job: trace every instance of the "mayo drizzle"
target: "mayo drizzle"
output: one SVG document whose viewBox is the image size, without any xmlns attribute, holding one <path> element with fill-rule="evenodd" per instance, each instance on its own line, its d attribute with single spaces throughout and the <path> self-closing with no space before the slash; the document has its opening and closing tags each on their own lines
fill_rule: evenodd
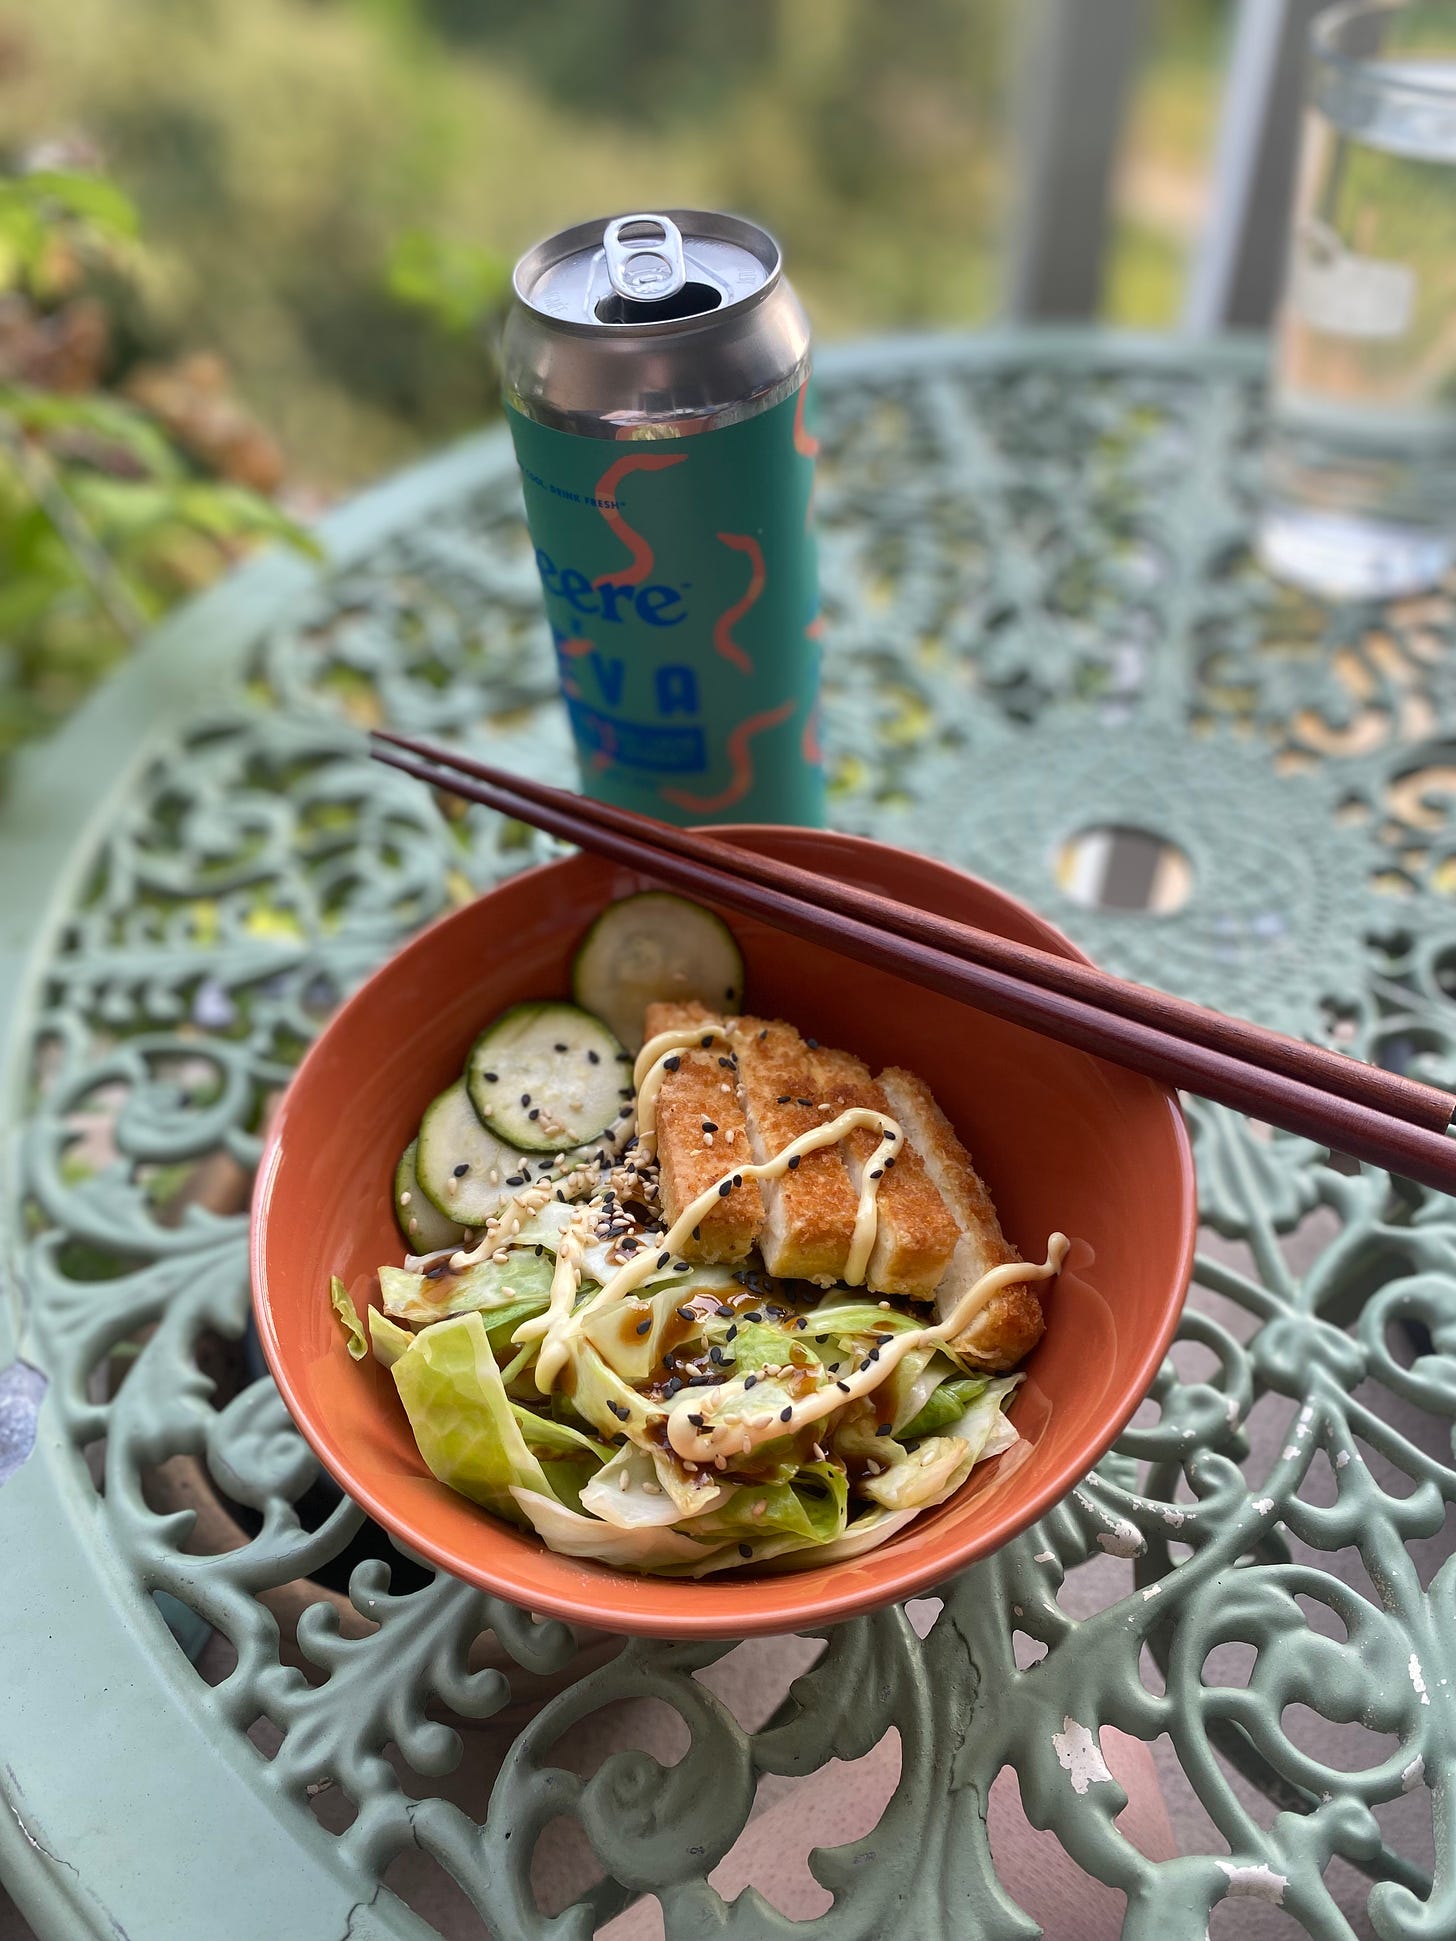
<svg viewBox="0 0 1456 1941">
<path fill-rule="evenodd" d="M 636 1093 L 636 1121 L 638 1142 L 651 1153 L 656 1153 L 655 1127 L 657 1099 L 668 1070 L 666 1061 L 676 1053 L 707 1048 L 712 1042 L 727 1043 L 729 1036 L 726 1027 L 705 1023 L 698 1026 L 667 1030 L 657 1034 L 645 1043 L 634 1064 L 633 1082 Z"/>
<path fill-rule="evenodd" d="M 678 1456 L 702 1465 L 720 1454 L 748 1453 L 758 1443 L 791 1434 L 877 1388 L 912 1349 L 942 1344 L 960 1333 L 1002 1287 L 1026 1281 L 1051 1279 L 1060 1271 L 1070 1242 L 1059 1232 L 1049 1237 L 1046 1262 L 1037 1266 L 1015 1261 L 991 1269 L 966 1291 L 950 1315 L 936 1326 L 898 1333 L 879 1344 L 875 1362 L 864 1361 L 849 1377 L 833 1381 L 791 1404 L 791 1418 L 785 1423 L 780 1412 L 754 1410 L 740 1389 L 738 1410 L 726 1409 L 713 1421 L 712 1389 L 694 1398 L 703 1429 L 694 1428 L 685 1409 L 675 1409 L 667 1419 L 667 1438 Z"/>
<path fill-rule="evenodd" d="M 585 1305 L 573 1311 L 568 1304 L 541 1332 L 542 1344 L 535 1366 L 535 1378 L 541 1393 L 549 1393 L 569 1359 L 569 1339 L 588 1315 L 625 1297 L 658 1272 L 657 1261 L 664 1255 L 676 1256 L 684 1242 L 732 1187 L 746 1180 L 778 1178 L 789 1170 L 792 1159 L 835 1144 L 860 1127 L 877 1128 L 897 1142 L 901 1136 L 898 1123 L 870 1108 L 851 1108 L 827 1123 L 801 1133 L 767 1161 L 734 1166 L 689 1203 L 657 1245 L 640 1248 Z M 873 1247 L 877 1223 L 876 1201 L 883 1168 L 866 1165 L 849 1259 L 846 1265 L 846 1285 L 860 1285 Z M 658 1039 L 645 1046 L 639 1064 L 651 1053 L 656 1064 Z M 521 1345 L 525 1327 L 536 1329 L 541 1317 L 517 1330 L 512 1340 Z M 708 1031 L 706 1025 L 692 1040 L 696 1043 Z M 639 1140 L 642 1135 L 639 1098 Z"/>
</svg>

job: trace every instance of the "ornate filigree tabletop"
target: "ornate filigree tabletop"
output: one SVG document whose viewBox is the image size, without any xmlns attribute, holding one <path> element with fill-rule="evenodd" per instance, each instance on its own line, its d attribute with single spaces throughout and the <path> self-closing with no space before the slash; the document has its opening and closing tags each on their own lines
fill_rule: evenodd
<svg viewBox="0 0 1456 1941">
<path fill-rule="evenodd" d="M 579 1941 L 640 1892 L 658 1895 L 669 1936 L 1024 1937 L 1037 1931 L 995 1878 L 984 1815 L 991 1779 L 1014 1766 L 1029 1819 L 1126 1899 L 1133 1941 L 1201 1941 L 1219 1900 L 1258 1896 L 1318 1938 L 1354 1934 L 1325 1877 L 1333 1860 L 1364 1871 L 1370 1928 L 1387 1941 L 1456 1933 L 1456 1569 L 1442 1528 L 1456 1496 L 1456 1212 L 1449 1203 L 1207 1106 L 1193 1109 L 1208 1244 L 1178 1346 L 1117 1451 L 1045 1522 L 944 1589 L 925 1637 L 896 1609 L 838 1628 L 768 1722 L 749 1731 L 699 1676 L 726 1648 L 581 1640 L 402 1559 L 325 1481 L 284 1413 L 247 1335 L 246 1194 L 270 1101 L 337 998 L 418 924 L 545 852 L 541 838 L 475 810 L 446 823 L 417 786 L 369 767 L 357 731 L 373 722 L 468 739 L 495 759 L 557 780 L 571 758 L 507 447 L 493 434 L 384 488 L 331 522 L 326 569 L 268 560 L 171 622 L 62 737 L 21 765 L 0 828 L 13 1011 L 0 1391 L 0 1514 L 10 1619 L 0 1859 L 45 1937 L 131 1933 L 134 1941 L 310 1941 L 433 1933 L 383 1878 L 401 1851 L 431 1854 L 498 1937 Z M 1456 1080 L 1453 611 L 1445 597 L 1332 612 L 1271 586 L 1246 551 L 1260 405 L 1255 351 L 1056 336 L 879 344 L 825 359 L 821 493 L 835 821 L 957 860 L 1025 895 L 1110 965 L 1450 1084 Z M 902 1780 L 874 1831 L 811 1861 L 834 1907 L 801 1930 L 752 1892 L 726 1907 L 707 1878 L 744 1828 L 762 1775 L 798 1775 L 866 1753 L 893 1727 L 901 1736 Z M 1097 1748 L 1102 1726 L 1168 1744 L 1207 1817 L 1207 1840 L 1175 1860 L 1147 1860 L 1116 1824 L 1126 1798 Z M 1162 913 L 1087 907 L 1066 890 L 1065 844 L 1092 826 L 1148 829 L 1183 852 L 1185 901 Z M 570 1727 L 623 1697 L 665 1700 L 692 1733 L 677 1765 L 617 1751 L 587 1779 L 552 1760 Z M 607 1875 L 566 1911 L 544 1913 L 531 1884 L 537 1836 L 561 1815 L 577 1818 Z M 491 1728 L 499 1774 L 473 1810 L 449 1794 L 463 1740 Z M 1365 1731 L 1346 1764 L 1307 1749 L 1290 1708 Z M 1090 1616 L 1068 1591 L 1086 1562 L 1116 1558 L 1122 1576 Z M 1434 1816 L 1434 1885 L 1409 1834 L 1413 1793 Z"/>
</svg>

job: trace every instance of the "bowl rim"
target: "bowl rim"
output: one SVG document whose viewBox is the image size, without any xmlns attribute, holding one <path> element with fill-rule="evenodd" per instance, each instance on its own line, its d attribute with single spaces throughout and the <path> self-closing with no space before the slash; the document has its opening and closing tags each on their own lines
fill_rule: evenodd
<svg viewBox="0 0 1456 1941">
<path fill-rule="evenodd" d="M 461 1558 L 451 1547 L 414 1528 L 353 1470 L 298 1395 L 273 1320 L 264 1244 L 290 1098 L 321 1054 L 326 1039 L 346 1013 L 369 1000 L 374 984 L 410 953 L 426 951 L 436 930 L 462 918 L 497 891 L 575 860 L 585 852 L 573 851 L 502 878 L 463 907 L 443 913 L 389 954 L 330 1016 L 290 1078 L 273 1114 L 250 1200 L 249 1262 L 252 1312 L 267 1365 L 293 1423 L 339 1488 L 397 1541 L 448 1575 L 533 1613 L 614 1633 L 674 1639 L 735 1639 L 819 1629 L 926 1592 L 1010 1542 L 1067 1496 L 1107 1452 L 1145 1399 L 1180 1322 L 1191 1280 L 1198 1233 L 1197 1179 L 1191 1139 L 1176 1090 L 1150 1079 L 1170 1120 L 1178 1175 L 1180 1250 L 1173 1280 L 1178 1294 L 1134 1361 L 1125 1401 L 1098 1432 L 1099 1448 L 1087 1458 L 1075 1454 L 1052 1469 L 1017 1513 L 1017 1527 L 992 1545 L 960 1545 L 954 1558 L 931 1557 L 890 1570 L 868 1595 L 863 1584 L 834 1591 L 835 1563 L 820 1567 L 826 1582 L 805 1596 L 815 1572 L 808 1570 L 733 1580 L 732 1585 L 693 1584 L 703 1595 L 703 1610 L 689 1617 L 646 1609 L 595 1611 L 577 1579 L 572 1591 L 522 1581 L 508 1555 L 503 1562 Z M 992 882 L 941 859 L 850 832 L 771 824 L 716 824 L 704 832 L 751 849 L 764 832 L 823 840 L 848 856 L 910 855 L 917 863 L 960 876 L 1017 911 L 1051 938 L 1062 953 L 1086 965 L 1094 961 L 1032 906 Z M 724 1608 L 714 1591 L 762 1591 L 769 1609 Z M 616 1578 L 648 1593 L 656 1583 L 680 1584 L 601 1566 Z M 512 1532 L 533 1539 L 540 1554 L 570 1568 L 580 1560 L 558 1556 L 530 1532 Z M 893 1540 L 876 1554 L 884 1567 L 897 1549 Z"/>
</svg>

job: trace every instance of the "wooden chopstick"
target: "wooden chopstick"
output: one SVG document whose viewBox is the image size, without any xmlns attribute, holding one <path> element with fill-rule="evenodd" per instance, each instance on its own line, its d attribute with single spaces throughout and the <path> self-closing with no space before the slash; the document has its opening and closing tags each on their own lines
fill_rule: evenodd
<svg viewBox="0 0 1456 1941">
<path fill-rule="evenodd" d="M 800 867 L 737 848 L 705 832 L 690 832 L 506 773 L 465 756 L 409 737 L 378 730 L 375 738 L 545 806 L 572 809 L 586 821 L 758 881 L 887 930 L 1143 1022 L 1185 1040 L 1219 1050 L 1440 1133 L 1456 1112 L 1456 1098 L 1434 1087 L 1056 955 L 816 874 Z"/>
<path fill-rule="evenodd" d="M 1452 1099 L 1399 1078 L 1388 1096 L 1413 1110 L 1402 1088 L 1430 1097 L 1414 1102 L 1427 1115 L 1424 1124 L 1400 1116 L 1387 1106 L 1260 1061 L 1272 1041 L 1334 1064 L 1340 1077 L 1374 1069 L 1168 998 L 1169 1015 L 1191 1011 L 1202 1025 L 1216 1018 L 1221 1044 L 1185 1036 L 1156 1022 L 1142 999 L 1163 1002 L 1163 995 L 986 933 L 824 880 L 725 844 L 510 775 L 405 736 L 378 735 L 374 757 L 437 787 L 483 804 L 693 894 L 750 915 L 1002 1017 L 1444 1191 L 1456 1191 L 1456 1144 L 1435 1128 L 1436 1113 L 1450 1114 Z M 1057 983 L 1032 981 L 1050 965 L 1074 975 Z M 1108 985 L 1135 1010 L 1114 1008 L 1107 1000 Z"/>
</svg>

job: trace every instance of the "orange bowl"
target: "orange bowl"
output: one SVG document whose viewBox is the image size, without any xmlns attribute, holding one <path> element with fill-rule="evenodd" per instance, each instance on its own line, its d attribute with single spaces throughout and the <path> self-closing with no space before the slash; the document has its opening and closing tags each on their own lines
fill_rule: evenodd
<svg viewBox="0 0 1456 1941">
<path fill-rule="evenodd" d="M 1057 1228 L 1074 1244 L 1047 1302 L 1048 1326 L 1010 1411 L 1024 1444 L 979 1467 L 956 1495 L 862 1558 L 781 1574 L 747 1572 L 700 1582 L 656 1579 L 558 1555 L 437 1482 L 424 1467 L 387 1369 L 351 1360 L 328 1298 L 329 1275 L 340 1275 L 360 1308 L 379 1299 L 375 1270 L 404 1256 L 392 1211 L 392 1171 L 427 1102 L 458 1074 L 476 1031 L 513 1001 L 568 992 L 572 953 L 594 914 L 644 880 L 584 853 L 520 874 L 425 931 L 377 971 L 339 1010 L 303 1061 L 279 1108 L 255 1188 L 252 1233 L 254 1303 L 264 1351 L 291 1414 L 330 1474 L 389 1533 L 448 1572 L 534 1611 L 612 1631 L 687 1638 L 743 1636 L 818 1626 L 924 1590 L 1004 1544 L 1068 1492 L 1106 1451 L 1147 1391 L 1174 1332 L 1191 1270 L 1197 1211 L 1192 1156 L 1175 1094 L 1153 1082 L 728 912 L 747 964 L 749 1007 L 857 1052 L 876 1067 L 898 1062 L 924 1074 L 973 1154 L 995 1197 L 1006 1233 L 1034 1260 Z M 715 831 L 741 845 L 1073 957 L 1074 946 L 1020 903 L 951 867 L 881 844 L 833 833 L 764 826 Z"/>
</svg>

